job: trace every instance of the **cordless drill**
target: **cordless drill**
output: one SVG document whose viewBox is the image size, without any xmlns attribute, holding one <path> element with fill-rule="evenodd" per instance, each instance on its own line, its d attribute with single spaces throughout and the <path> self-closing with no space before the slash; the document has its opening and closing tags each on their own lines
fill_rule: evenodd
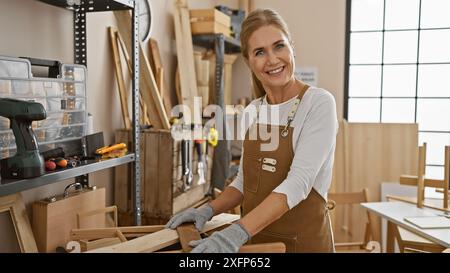
<svg viewBox="0 0 450 273">
<path fill-rule="evenodd" d="M 1 176 L 4 179 L 19 179 L 30 178 L 40 176 L 45 173 L 44 160 L 42 156 L 39 152 L 36 136 L 31 126 L 32 121 L 46 119 L 46 112 L 43 106 L 39 103 L 6 98 L 0 98 L 0 116 L 7 117 L 10 121 L 10 127 L 14 134 L 16 143 L 17 151 L 14 156 L 0 160 Z"/>
</svg>

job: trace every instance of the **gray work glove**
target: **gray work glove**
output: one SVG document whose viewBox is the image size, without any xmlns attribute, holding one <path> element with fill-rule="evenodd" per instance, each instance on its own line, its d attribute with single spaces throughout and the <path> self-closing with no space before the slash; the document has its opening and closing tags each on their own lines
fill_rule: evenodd
<svg viewBox="0 0 450 273">
<path fill-rule="evenodd" d="M 192 241 L 189 244 L 190 246 L 195 247 L 190 253 L 237 253 L 243 244 L 245 244 L 251 237 L 249 233 L 238 223 L 236 223 L 220 231 L 215 232 L 209 237 L 205 239 L 198 240 Z"/>
<path fill-rule="evenodd" d="M 207 205 L 197 209 L 195 208 L 190 208 L 182 212 L 177 214 L 171 218 L 168 222 L 165 227 L 168 228 L 174 229 L 183 223 L 188 222 L 195 222 L 195 226 L 197 230 L 202 231 L 205 224 L 208 221 L 214 216 L 214 212 L 212 207 L 208 203 Z"/>
</svg>

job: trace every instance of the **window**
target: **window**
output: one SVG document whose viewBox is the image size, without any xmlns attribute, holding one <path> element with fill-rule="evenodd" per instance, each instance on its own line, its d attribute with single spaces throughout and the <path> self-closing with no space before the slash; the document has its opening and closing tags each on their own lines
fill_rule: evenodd
<svg viewBox="0 0 450 273">
<path fill-rule="evenodd" d="M 347 38 L 345 97 L 344 117 L 350 122 L 415 123 L 419 123 L 419 144 L 427 142 L 427 163 L 426 178 L 443 179 L 444 173 L 444 146 L 450 145 L 450 0 L 347 0 Z"/>
</svg>

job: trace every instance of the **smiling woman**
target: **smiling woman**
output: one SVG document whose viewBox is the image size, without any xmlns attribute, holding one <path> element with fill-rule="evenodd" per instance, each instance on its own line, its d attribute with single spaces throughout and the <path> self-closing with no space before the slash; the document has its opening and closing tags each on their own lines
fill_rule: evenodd
<svg viewBox="0 0 450 273">
<path fill-rule="evenodd" d="M 287 252 L 334 252 L 334 244 L 326 198 L 331 181 L 338 124 L 334 97 L 327 91 L 318 87 L 310 86 L 295 78 L 295 57 L 290 33 L 286 24 L 276 11 L 268 9 L 259 9 L 250 13 L 243 23 L 240 37 L 243 57 L 252 74 L 254 94 L 257 99 L 250 103 L 241 116 L 244 121 L 251 120 L 251 124 L 241 124 L 247 131 L 243 144 L 242 155 L 238 174 L 234 181 L 214 201 L 199 209 L 194 209 L 176 216 L 169 222 L 172 229 L 183 222 L 195 221 L 198 229 L 202 230 L 204 223 L 216 215 L 242 204 L 242 217 L 240 221 L 202 240 L 190 243 L 195 247 L 191 252 L 237 252 L 242 245 L 248 242 L 257 244 L 262 243 L 281 242 L 285 244 Z M 247 119 L 248 115 L 254 118 Z"/>
</svg>

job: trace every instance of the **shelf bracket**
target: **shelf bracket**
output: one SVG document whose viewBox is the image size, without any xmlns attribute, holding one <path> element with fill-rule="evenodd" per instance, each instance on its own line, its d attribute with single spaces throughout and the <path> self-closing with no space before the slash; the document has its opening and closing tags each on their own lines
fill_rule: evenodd
<svg viewBox="0 0 450 273">
<path fill-rule="evenodd" d="M 81 0 L 79 5 L 74 6 L 74 15 L 73 20 L 74 24 L 74 62 L 77 64 L 81 64 L 87 66 L 87 62 L 86 29 L 86 19 L 85 0 Z"/>
</svg>

